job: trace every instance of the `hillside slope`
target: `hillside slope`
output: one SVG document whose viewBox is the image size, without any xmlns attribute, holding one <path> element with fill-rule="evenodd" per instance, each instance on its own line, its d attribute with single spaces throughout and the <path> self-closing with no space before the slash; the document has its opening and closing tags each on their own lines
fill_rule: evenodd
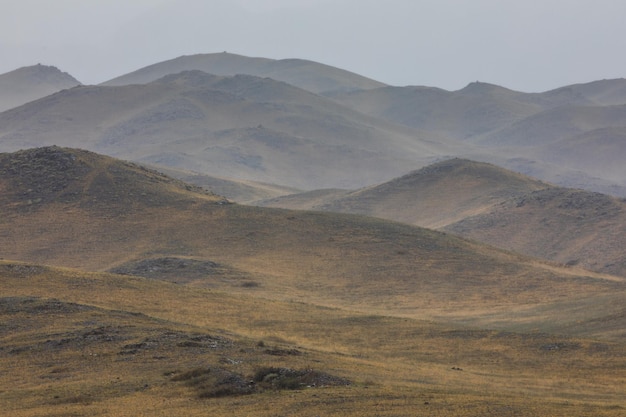
<svg viewBox="0 0 626 417">
<path fill-rule="evenodd" d="M 606 195 L 578 190 L 559 188 L 549 188 L 513 198 L 494 207 L 490 211 L 466 218 L 443 228 L 445 230 L 497 246 L 533 256 L 555 260 L 568 265 L 576 265 L 593 270 L 626 276 L 626 257 L 623 250 L 626 245 L 626 202 Z"/>
<path fill-rule="evenodd" d="M 536 257 L 571 265 L 578 265 L 595 271 L 626 276 L 626 257 L 623 250 L 626 244 L 626 205 L 625 200 L 587 191 L 558 187 L 488 164 L 460 159 L 453 159 L 433 164 L 388 182 L 354 191 L 338 190 L 320 190 L 263 200 L 255 203 L 261 206 L 316 210 L 360 214 L 443 230 L 488 244 Z"/>
<path fill-rule="evenodd" d="M 424 317 L 445 317 L 466 320 L 485 316 L 484 303 L 489 303 L 489 317 L 531 304 L 613 293 L 624 285 L 623 281 L 561 271 L 514 254 L 500 251 L 438 232 L 371 218 L 330 213 L 290 211 L 226 204 L 221 198 L 184 187 L 148 172 L 86 152 L 55 148 L 46 148 L 3 155 L 0 159 L 0 187 L 3 191 L 0 252 L 8 259 L 101 271 L 132 265 L 164 265 L 165 258 L 205 262 L 198 274 L 186 278 L 187 284 L 261 296 L 272 299 L 300 300 L 330 306 L 341 306 L 363 311 Z M 40 182 L 31 172 L 43 172 L 52 181 L 41 194 L 34 186 Z M 173 267 L 186 263 L 172 262 Z"/>
</svg>

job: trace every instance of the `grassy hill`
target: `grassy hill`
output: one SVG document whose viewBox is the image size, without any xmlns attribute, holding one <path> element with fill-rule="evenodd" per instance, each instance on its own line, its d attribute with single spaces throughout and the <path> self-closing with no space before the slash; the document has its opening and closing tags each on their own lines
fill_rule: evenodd
<svg viewBox="0 0 626 417">
<path fill-rule="evenodd" d="M 534 256 L 552 259 L 568 265 L 576 265 L 593 270 L 626 276 L 626 261 L 623 250 L 625 244 L 624 235 L 626 231 L 626 205 L 624 201 L 602 194 L 562 188 L 553 188 L 537 191 L 512 199 L 494 207 L 490 211 L 466 218 L 443 229 L 474 239 Z"/>
<path fill-rule="evenodd" d="M 214 267 L 215 274 L 200 267 L 200 274 L 185 279 L 189 285 L 254 294 L 272 299 L 300 300 L 330 306 L 343 306 L 358 310 L 419 317 L 483 318 L 483 302 L 492 306 L 490 314 L 542 301 L 549 302 L 584 293 L 588 296 L 612 291 L 615 282 L 584 273 L 584 280 L 567 270 L 559 271 L 548 265 L 542 266 L 533 260 L 430 230 L 372 218 L 332 213 L 293 211 L 228 204 L 220 197 L 190 189 L 181 183 L 139 168 L 86 152 L 55 148 L 45 148 L 3 155 L 0 167 L 2 173 L 11 172 L 11 167 L 23 173 L 16 178 L 4 173 L 1 184 L 3 189 L 1 232 L 3 237 L 1 251 L 6 259 L 99 271 L 153 264 L 159 268 L 167 257 L 204 262 Z M 52 180 L 41 193 L 34 185 L 40 172 Z M 29 174 L 25 166 L 32 167 L 35 174 Z"/>
<path fill-rule="evenodd" d="M 413 415 L 417 409 L 424 415 L 619 415 L 623 413 L 624 313 L 625 280 L 616 277 L 563 268 L 426 229 L 354 215 L 259 208 L 226 203 L 225 199 L 135 165 L 85 151 L 54 147 L 0 155 L 0 252 L 4 260 L 0 264 L 0 405 L 16 416 L 85 414 L 94 415 L 204 415 L 275 415 L 278 409 L 300 415 Z"/>
<path fill-rule="evenodd" d="M 167 75 L 185 71 L 198 70 L 212 74 L 226 76 L 233 76 L 239 74 L 244 74 L 270 78 L 290 84 L 315 93 L 369 89 L 383 86 L 384 84 L 348 71 L 311 61 L 300 59 L 286 59 L 278 60 L 250 57 L 224 52 L 225 53 L 200 54 L 180 57 L 148 66 L 105 82 L 101 85 L 116 86 L 149 83 Z"/>
<path fill-rule="evenodd" d="M 46 96 L 62 90 L 80 85 L 80 82 L 67 73 L 62 72 L 55 67 L 51 66 L 39 65 L 23 67 L 0 75 L 0 112 L 22 105 L 26 103 Z"/>
<path fill-rule="evenodd" d="M 443 230 L 498 247 L 565 264 L 574 265 L 601 272 L 626 276 L 626 260 L 622 249 L 626 243 L 622 238 L 626 221 L 624 200 L 597 193 L 558 187 L 489 164 L 460 159 L 452 159 L 436 163 L 386 183 L 353 191 L 323 190 L 278 197 L 256 203 L 263 206 L 296 209 L 306 209 L 359 214 L 403 222 L 409 224 Z"/>
</svg>

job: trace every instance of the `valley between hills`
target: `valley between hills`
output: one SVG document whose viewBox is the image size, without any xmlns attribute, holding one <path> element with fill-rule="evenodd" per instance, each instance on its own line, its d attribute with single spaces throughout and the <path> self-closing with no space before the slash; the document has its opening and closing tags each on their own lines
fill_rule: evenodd
<svg viewBox="0 0 626 417">
<path fill-rule="evenodd" d="M 304 60 L 270 60 L 223 53 L 182 57 L 156 64 L 95 86 L 86 86 L 56 68 L 39 65 L 1 74 L 0 158 L 0 407 L 12 416 L 135 415 L 364 416 L 622 416 L 626 409 L 626 285 L 624 173 L 620 160 L 626 91 L 622 80 L 604 80 L 530 95 L 479 82 L 454 93 L 430 87 L 392 87 L 343 70 Z"/>
</svg>

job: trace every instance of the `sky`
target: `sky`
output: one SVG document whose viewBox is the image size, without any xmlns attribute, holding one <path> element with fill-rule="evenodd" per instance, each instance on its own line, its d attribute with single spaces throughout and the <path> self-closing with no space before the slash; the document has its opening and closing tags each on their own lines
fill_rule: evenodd
<svg viewBox="0 0 626 417">
<path fill-rule="evenodd" d="M 392 85 L 421 85 L 457 90 L 474 81 L 486 82 L 525 92 L 540 92 L 571 84 L 626 77 L 626 0 L 217 0 L 0 0 L 0 73 L 39 63 L 56 66 L 86 84 L 96 84 L 152 64 L 184 55 L 225 51 L 243 55 L 277 59 L 290 58 L 308 59 L 341 68 Z"/>
</svg>

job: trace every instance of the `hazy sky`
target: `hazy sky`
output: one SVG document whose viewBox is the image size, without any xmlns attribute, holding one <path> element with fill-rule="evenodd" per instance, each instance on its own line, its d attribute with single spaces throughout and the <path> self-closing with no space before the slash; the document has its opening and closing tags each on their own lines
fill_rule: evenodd
<svg viewBox="0 0 626 417">
<path fill-rule="evenodd" d="M 484 81 L 527 92 L 543 91 L 565 85 L 602 79 L 626 77 L 626 0 L 218 0 L 0 0 L 0 73 L 38 63 L 57 66 L 87 84 L 99 83 L 150 64 L 184 55 L 226 51 L 243 55 L 273 58 L 304 58 L 343 68 L 394 85 L 424 85 L 456 90 L 473 81 Z"/>
</svg>

